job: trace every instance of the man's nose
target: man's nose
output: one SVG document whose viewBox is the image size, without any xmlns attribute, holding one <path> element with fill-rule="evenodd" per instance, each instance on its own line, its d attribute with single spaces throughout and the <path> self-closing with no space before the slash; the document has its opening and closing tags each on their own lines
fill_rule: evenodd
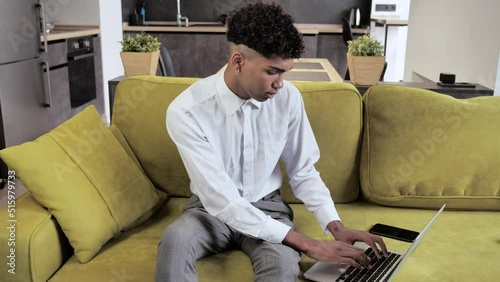
<svg viewBox="0 0 500 282">
<path fill-rule="evenodd" d="M 281 89 L 283 86 L 284 73 L 280 73 L 277 77 L 275 81 L 273 82 L 272 87 L 275 89 Z"/>
</svg>

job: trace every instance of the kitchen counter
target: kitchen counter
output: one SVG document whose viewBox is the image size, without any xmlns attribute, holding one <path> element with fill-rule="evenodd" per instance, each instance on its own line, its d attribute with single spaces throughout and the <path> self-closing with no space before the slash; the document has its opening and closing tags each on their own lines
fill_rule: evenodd
<svg viewBox="0 0 500 282">
<path fill-rule="evenodd" d="M 177 76 L 188 77 L 205 77 L 218 71 L 227 61 L 228 49 L 225 26 L 217 22 L 196 22 L 190 21 L 188 27 L 178 26 L 172 21 L 148 21 L 146 26 L 130 26 L 126 21 L 122 25 L 124 33 L 129 35 L 144 32 L 157 37 L 163 46 L 169 51 L 174 67 Z M 343 76 L 347 64 L 346 55 L 347 49 L 343 41 L 341 24 L 310 24 L 296 23 L 296 27 L 303 35 L 305 48 L 302 57 L 307 58 L 327 58 L 337 72 Z M 352 30 L 357 35 L 363 34 L 368 31 L 369 27 Z"/>
<path fill-rule="evenodd" d="M 47 34 L 47 41 L 52 41 L 70 38 L 85 36 L 96 35 L 100 35 L 100 30 L 99 26 L 88 26 L 66 25 L 56 25 L 52 31 Z M 41 38 L 42 42 L 44 40 L 44 36 L 42 34 Z"/>
<path fill-rule="evenodd" d="M 181 27 L 177 26 L 175 22 L 171 21 L 152 21 L 146 22 L 147 26 L 131 26 L 126 22 L 123 23 L 123 31 L 133 31 L 156 32 L 171 32 L 194 33 L 226 33 L 226 27 L 219 23 L 215 22 L 190 22 L 188 27 L 182 26 Z M 342 24 L 309 24 L 297 23 L 295 25 L 300 32 L 305 35 L 315 35 L 323 33 L 333 33 L 342 34 Z M 363 34 L 369 31 L 368 27 L 364 28 L 355 28 L 351 31 L 355 34 Z"/>
</svg>

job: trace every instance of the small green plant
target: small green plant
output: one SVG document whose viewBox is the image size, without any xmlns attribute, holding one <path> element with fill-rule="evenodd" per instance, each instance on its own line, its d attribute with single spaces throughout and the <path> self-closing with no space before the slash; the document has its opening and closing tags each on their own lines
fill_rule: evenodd
<svg viewBox="0 0 500 282">
<path fill-rule="evenodd" d="M 143 32 L 133 37 L 125 34 L 123 41 L 118 42 L 121 43 L 123 52 L 153 52 L 159 50 L 161 43 L 157 40 L 159 39 Z"/>
<path fill-rule="evenodd" d="M 353 40 L 348 41 L 348 53 L 353 56 L 383 56 L 383 52 L 384 48 L 383 44 L 375 38 L 370 36 L 369 34 L 366 34 Z"/>
</svg>

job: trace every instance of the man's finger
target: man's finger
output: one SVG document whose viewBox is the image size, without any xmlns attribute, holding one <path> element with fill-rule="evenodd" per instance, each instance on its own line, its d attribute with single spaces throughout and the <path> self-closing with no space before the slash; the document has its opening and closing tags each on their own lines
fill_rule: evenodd
<svg viewBox="0 0 500 282">
<path fill-rule="evenodd" d="M 383 257 L 387 257 L 388 256 L 385 244 L 381 238 L 377 236 L 370 236 L 369 240 L 366 241 L 368 242 L 364 242 L 367 244 L 372 248 L 375 253 L 375 254 L 379 259 Z M 380 250 L 379 248 L 378 246 L 380 246 Z"/>
<path fill-rule="evenodd" d="M 345 258 L 352 259 L 356 261 L 364 267 L 367 268 L 371 267 L 370 266 L 370 258 L 362 251 L 358 250 L 354 248 L 355 249 L 347 249 L 341 253 L 341 256 Z"/>
</svg>

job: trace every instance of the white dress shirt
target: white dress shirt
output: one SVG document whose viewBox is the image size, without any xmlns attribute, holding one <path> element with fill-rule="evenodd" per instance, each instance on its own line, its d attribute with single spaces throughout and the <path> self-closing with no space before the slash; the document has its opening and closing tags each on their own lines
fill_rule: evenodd
<svg viewBox="0 0 500 282">
<path fill-rule="evenodd" d="M 325 232 L 328 223 L 339 218 L 328 190 L 314 166 L 320 156 L 318 147 L 304 109 L 302 97 L 297 88 L 287 81 L 274 98 L 264 102 L 259 102 L 253 99 L 244 100 L 240 98 L 229 89 L 225 83 L 223 73 L 219 73 L 195 83 L 177 97 L 169 106 L 166 119 L 168 133 L 177 146 L 191 181 L 190 190 L 198 196 L 208 213 L 242 233 L 274 243 L 281 243 L 288 232 L 290 227 L 268 216 L 251 204 L 281 187 L 283 176 L 278 162 L 281 157 L 286 164 L 291 186 L 296 197 L 304 202 L 307 207 L 315 216 Z"/>
</svg>

